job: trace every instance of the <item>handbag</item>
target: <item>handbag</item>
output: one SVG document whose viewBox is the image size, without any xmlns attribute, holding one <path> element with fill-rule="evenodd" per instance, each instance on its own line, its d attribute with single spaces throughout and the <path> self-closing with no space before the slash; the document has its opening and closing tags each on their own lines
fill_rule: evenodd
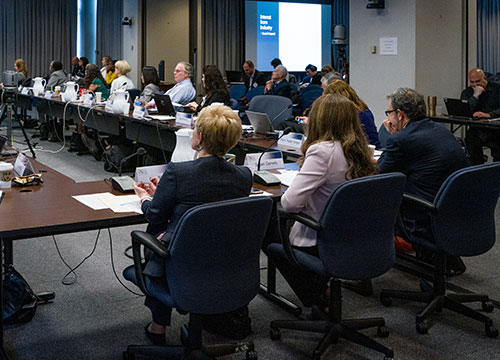
<svg viewBox="0 0 500 360">
<path fill-rule="evenodd" d="M 27 281 L 23 277 L 12 265 L 6 265 L 5 267 L 3 287 L 3 318 L 5 324 L 24 323 L 29 322 L 33 317 L 36 311 L 38 298 L 31 288 Z"/>
</svg>

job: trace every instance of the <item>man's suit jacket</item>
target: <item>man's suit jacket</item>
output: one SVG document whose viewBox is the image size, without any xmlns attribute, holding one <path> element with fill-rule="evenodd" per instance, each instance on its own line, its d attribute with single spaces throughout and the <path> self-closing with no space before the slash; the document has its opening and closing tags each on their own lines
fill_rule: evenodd
<svg viewBox="0 0 500 360">
<path fill-rule="evenodd" d="M 291 87 L 287 80 L 282 80 L 282 81 L 278 83 L 274 83 L 273 88 L 265 93 L 265 95 L 272 95 L 283 96 L 291 99 Z"/>
<path fill-rule="evenodd" d="M 266 75 L 257 70 L 256 69 L 253 78 L 252 88 L 259 86 L 265 86 L 267 79 Z M 245 75 L 244 80 L 247 93 L 250 89 L 250 77 L 247 75 Z"/>
<path fill-rule="evenodd" d="M 429 119 L 425 119 L 418 121 L 410 121 L 404 129 L 388 137 L 385 149 L 378 162 L 378 167 L 381 173 L 394 172 L 403 172 L 407 177 L 405 192 L 419 196 L 432 202 L 440 187 L 447 177 L 456 170 L 469 166 L 469 162 L 463 148 L 450 131 Z M 424 210 L 415 208 L 411 209 L 403 207 L 402 212 L 403 218 L 407 231 L 412 235 L 428 238 L 432 236 L 430 232 L 430 224 Z"/>
<path fill-rule="evenodd" d="M 193 161 L 174 163 L 169 163 L 159 183 L 152 201 L 143 201 L 142 210 L 148 222 L 148 232 L 157 236 L 162 233 L 161 241 L 169 243 L 177 224 L 184 213 L 195 205 L 249 196 L 252 185 L 252 178 L 251 171 L 246 167 L 236 166 L 227 162 L 223 159 L 213 156 L 200 158 Z M 148 275 L 161 277 L 165 276 L 164 267 L 164 261 L 150 253 L 146 256 L 147 263 L 144 273 Z M 223 219 L 214 219 L 214 226 L 222 226 Z"/>
</svg>

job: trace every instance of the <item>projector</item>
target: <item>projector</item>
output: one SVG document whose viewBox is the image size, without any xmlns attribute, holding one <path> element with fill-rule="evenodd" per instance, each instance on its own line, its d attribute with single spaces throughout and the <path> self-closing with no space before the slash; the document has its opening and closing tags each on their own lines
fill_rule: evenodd
<svg viewBox="0 0 500 360">
<path fill-rule="evenodd" d="M 368 9 L 384 9 L 385 7 L 385 0 L 368 0 L 368 3 L 366 7 Z"/>
</svg>

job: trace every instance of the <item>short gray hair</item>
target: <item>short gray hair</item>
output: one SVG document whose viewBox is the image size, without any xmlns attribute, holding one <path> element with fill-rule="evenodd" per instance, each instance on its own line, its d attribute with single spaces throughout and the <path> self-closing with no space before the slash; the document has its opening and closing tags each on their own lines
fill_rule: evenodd
<svg viewBox="0 0 500 360">
<path fill-rule="evenodd" d="M 399 88 L 393 93 L 387 96 L 391 103 L 393 110 L 398 109 L 404 112 L 410 121 L 416 121 L 424 119 L 426 116 L 426 107 L 423 95 L 410 88 Z"/>
<path fill-rule="evenodd" d="M 184 71 L 188 74 L 189 78 L 191 78 L 193 77 L 193 73 L 194 69 L 192 65 L 190 63 L 186 62 L 182 61 L 184 62 L 179 62 L 179 64 L 182 64 L 184 68 Z"/>
<path fill-rule="evenodd" d="M 288 73 L 287 69 L 283 65 L 279 65 L 274 69 L 276 70 L 280 73 L 282 78 L 285 79 L 287 77 Z"/>
<path fill-rule="evenodd" d="M 327 86 L 335 80 L 343 80 L 342 75 L 338 72 L 334 71 L 326 73 L 322 76 L 321 81 L 323 84 L 324 82 L 326 87 Z"/>
</svg>

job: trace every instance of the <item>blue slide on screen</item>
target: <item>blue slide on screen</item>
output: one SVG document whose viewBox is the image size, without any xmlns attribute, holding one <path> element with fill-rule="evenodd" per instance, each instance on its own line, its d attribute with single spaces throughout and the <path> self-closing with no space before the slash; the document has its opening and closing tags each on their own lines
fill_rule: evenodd
<svg viewBox="0 0 500 360">
<path fill-rule="evenodd" d="M 246 58 L 255 62 L 258 70 L 265 71 L 272 71 L 273 69 L 270 63 L 273 58 L 280 58 L 289 71 L 303 71 L 308 64 L 312 64 L 320 68 L 325 64 L 331 64 L 331 6 L 327 5 L 307 3 L 280 2 L 266 1 L 253 1 L 247 0 L 245 8 L 246 34 Z"/>
</svg>

